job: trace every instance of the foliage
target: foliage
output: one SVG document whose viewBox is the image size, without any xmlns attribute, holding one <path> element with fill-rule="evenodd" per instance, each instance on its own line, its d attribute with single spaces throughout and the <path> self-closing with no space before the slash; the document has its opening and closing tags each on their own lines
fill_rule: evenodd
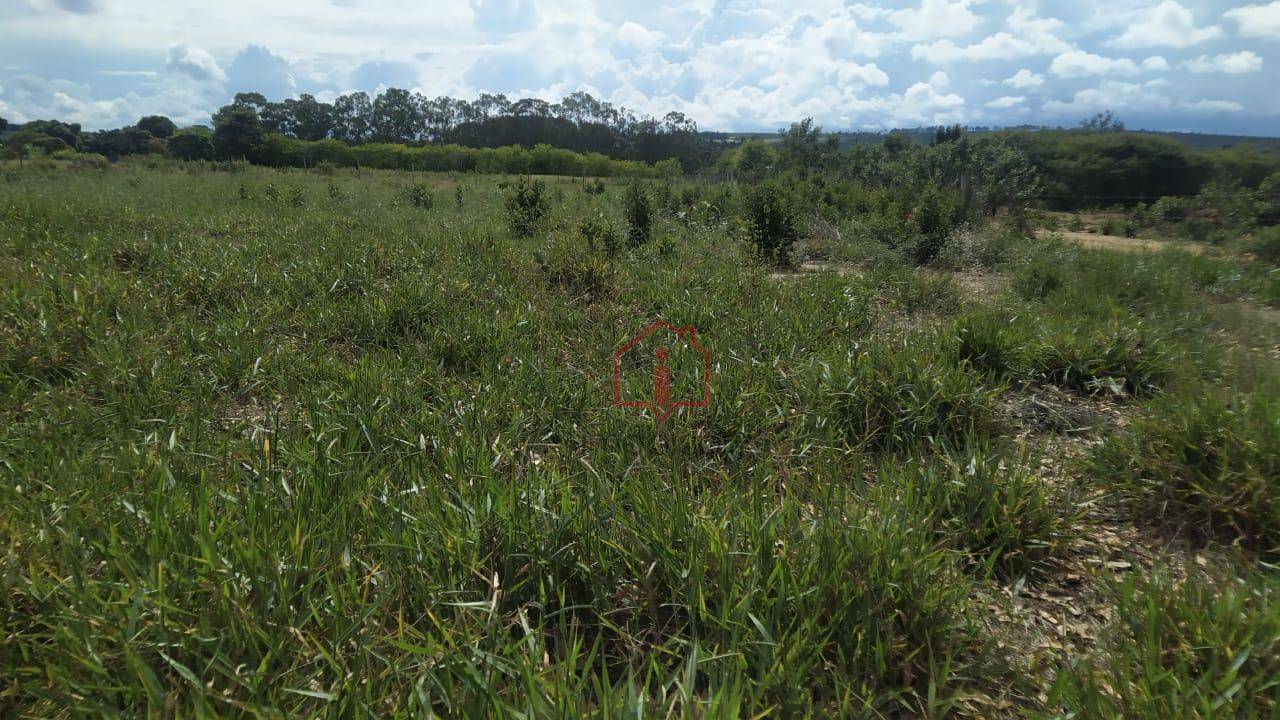
<svg viewBox="0 0 1280 720">
<path fill-rule="evenodd" d="M 602 251 L 609 257 L 617 256 L 622 247 L 621 238 L 613 224 L 603 217 L 596 218 L 586 218 L 579 224 L 578 231 L 579 235 L 592 252 Z"/>
<path fill-rule="evenodd" d="M 789 194 L 785 185 L 776 181 L 761 184 L 747 189 L 743 201 L 750 237 L 758 253 L 765 261 L 784 266 L 791 262 L 793 248 L 799 237 L 799 220 L 795 206 L 796 202 Z"/>
<path fill-rule="evenodd" d="M 210 160 L 214 159 L 214 147 L 211 133 L 202 128 L 186 128 L 175 133 L 168 140 L 167 145 L 169 153 L 174 157 L 185 161 Z"/>
<path fill-rule="evenodd" d="M 1280 476 L 1280 401 L 1264 395 L 1245 397 L 1200 392 L 1173 394 L 1157 403 L 1151 416 L 1135 423 L 1128 432 L 1114 434 L 1100 450 L 1095 464 L 1099 473 L 1134 494 L 1140 513 L 1173 521 L 1195 536 L 1239 543 L 1273 556 L 1280 553 L 1280 490 L 1274 481 Z"/>
<path fill-rule="evenodd" d="M 418 208 L 426 210 L 431 209 L 434 204 L 434 195 L 428 183 L 424 182 L 417 182 L 410 186 L 406 192 L 406 196 L 410 204 Z"/>
<path fill-rule="evenodd" d="M 512 191 L 508 195 L 505 202 L 507 224 L 512 234 L 517 237 L 529 237 L 535 234 L 549 210 L 549 204 L 545 194 L 546 184 L 541 180 L 530 180 L 521 176 Z"/>
<path fill-rule="evenodd" d="M 1145 720 L 1273 717 L 1280 706 L 1280 587 L 1274 576 L 1250 572 L 1236 573 L 1231 567 L 1212 571 L 1207 578 L 1196 574 L 1178 583 L 1169 569 L 1157 567 L 1148 577 L 1131 576 L 1113 586 L 1115 611 L 1096 655 L 1062 662 L 1055 669 L 1056 681 L 1049 696 L 1048 707 L 1081 717 L 1121 717 Z"/>
<path fill-rule="evenodd" d="M 626 188 L 622 198 L 623 213 L 627 228 L 627 240 L 630 247 L 635 248 L 645 244 L 651 239 L 653 227 L 654 213 L 653 201 L 646 187 L 638 182 L 633 182 Z"/>
<path fill-rule="evenodd" d="M 137 128 L 148 133 L 153 137 L 163 139 L 169 138 L 177 132 L 177 127 L 173 121 L 166 117 L 161 115 L 154 115 L 141 118 L 136 125 Z"/>
<path fill-rule="evenodd" d="M 221 108 L 214 116 L 213 144 L 217 156 L 226 160 L 242 159 L 255 160 L 265 137 L 261 122 L 251 109 L 234 105 Z"/>
</svg>

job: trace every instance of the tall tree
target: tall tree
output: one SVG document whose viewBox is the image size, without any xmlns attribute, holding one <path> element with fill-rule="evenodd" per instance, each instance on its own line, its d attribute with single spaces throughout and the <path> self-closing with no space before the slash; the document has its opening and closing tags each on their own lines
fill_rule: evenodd
<svg viewBox="0 0 1280 720">
<path fill-rule="evenodd" d="M 152 115 L 141 118 L 136 125 L 139 129 L 147 131 L 154 137 L 163 139 L 172 136 L 177 129 L 175 123 L 167 117 L 160 115 Z"/>
<path fill-rule="evenodd" d="M 261 145 L 265 134 L 259 117 L 248 105 L 234 103 L 222 108 L 214 115 L 214 145 L 217 155 L 224 159 L 254 159 Z"/>
<path fill-rule="evenodd" d="M 335 138 L 350 143 L 360 143 L 370 139 L 372 132 L 372 104 L 368 95 L 363 91 L 337 97 L 334 103 L 333 134 Z"/>
</svg>

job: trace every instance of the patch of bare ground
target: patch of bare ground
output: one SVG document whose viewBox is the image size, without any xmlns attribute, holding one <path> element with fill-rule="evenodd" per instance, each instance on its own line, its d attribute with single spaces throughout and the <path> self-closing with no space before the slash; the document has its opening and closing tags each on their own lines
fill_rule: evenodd
<svg viewBox="0 0 1280 720">
<path fill-rule="evenodd" d="M 1053 667 L 1066 658 L 1094 652 L 1114 614 L 1108 583 L 1129 573 L 1148 574 L 1158 563 L 1181 582 L 1192 562 L 1205 568 L 1213 563 L 1211 551 L 1197 551 L 1152 527 L 1133 522 L 1116 497 L 1090 479 L 1087 462 L 1105 431 L 1122 428 L 1128 423 L 1128 407 L 1101 397 L 1080 397 L 1049 386 L 1038 386 L 1006 396 L 1004 412 L 1007 421 L 1019 428 L 1016 437 L 1039 462 L 1038 475 L 1064 498 L 1070 513 L 1063 534 L 1065 545 L 1057 550 L 1038 575 L 983 588 L 976 599 L 981 610 L 980 622 L 1009 662 L 1036 688 L 1030 697 L 975 697 L 965 701 L 967 711 L 982 718 L 1023 716 L 1027 707 L 1043 708 L 1053 681 Z"/>
<path fill-rule="evenodd" d="M 1193 243 L 1180 243 L 1162 240 L 1142 238 L 1133 238 L 1068 230 L 1051 231 L 1047 230 L 1037 230 L 1037 237 L 1044 238 L 1058 237 L 1081 246 L 1094 249 L 1116 250 L 1127 252 L 1157 252 L 1170 248 L 1177 249 L 1194 254 L 1213 254 L 1217 250 L 1209 246 Z"/>
</svg>

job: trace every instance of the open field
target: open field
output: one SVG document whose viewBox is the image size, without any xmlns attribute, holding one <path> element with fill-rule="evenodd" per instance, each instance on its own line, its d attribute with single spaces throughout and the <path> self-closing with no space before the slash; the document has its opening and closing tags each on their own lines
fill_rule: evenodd
<svg viewBox="0 0 1280 720">
<path fill-rule="evenodd" d="M 624 184 L 547 179 L 545 216 L 518 238 L 507 209 L 516 178 L 379 171 L 210 171 L 218 165 L 122 164 L 104 170 L 6 167 L 0 201 L 0 717 L 123 716 L 642 717 L 1275 717 L 1280 707 L 1280 381 L 1280 273 L 1262 262 L 1181 252 L 1115 253 L 1018 233 L 997 223 L 954 234 L 925 268 L 863 233 L 871 220 L 833 214 L 800 241 L 801 267 L 777 271 L 754 256 L 736 186 L 678 181 L 643 186 L 658 208 L 652 238 L 614 249 L 599 227 L 623 228 Z M 611 406 L 611 352 L 652 320 L 694 325 L 713 360 L 711 404 L 657 424 L 642 412 Z"/>
</svg>

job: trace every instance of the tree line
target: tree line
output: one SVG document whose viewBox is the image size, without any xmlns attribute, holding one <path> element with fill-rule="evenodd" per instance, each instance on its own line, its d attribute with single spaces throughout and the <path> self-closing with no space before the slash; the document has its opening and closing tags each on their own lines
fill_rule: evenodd
<svg viewBox="0 0 1280 720">
<path fill-rule="evenodd" d="M 179 130 L 170 120 L 157 116 L 144 118 L 132 127 L 83 133 L 79 125 L 50 120 L 27 123 L 22 129 L 26 141 L 51 153 L 63 147 L 115 157 L 160 149 L 160 140 L 177 156 L 190 159 L 254 159 L 266 137 L 273 135 L 300 141 L 334 140 L 354 147 L 368 143 L 399 144 L 410 147 L 455 145 L 470 148 L 495 148 L 517 146 L 527 149 L 543 144 L 574 152 L 653 164 L 664 159 L 676 159 L 685 171 L 695 171 L 703 163 L 702 147 L 696 123 L 679 112 L 669 112 L 659 120 L 598 99 L 585 92 L 576 92 L 555 103 L 535 98 L 511 99 L 501 94 L 481 94 L 474 102 L 445 96 L 430 98 L 404 89 L 389 88 L 372 97 L 364 92 L 345 93 L 328 104 L 309 94 L 274 102 L 257 92 L 240 93 L 214 114 L 212 130 L 198 126 Z"/>
</svg>

